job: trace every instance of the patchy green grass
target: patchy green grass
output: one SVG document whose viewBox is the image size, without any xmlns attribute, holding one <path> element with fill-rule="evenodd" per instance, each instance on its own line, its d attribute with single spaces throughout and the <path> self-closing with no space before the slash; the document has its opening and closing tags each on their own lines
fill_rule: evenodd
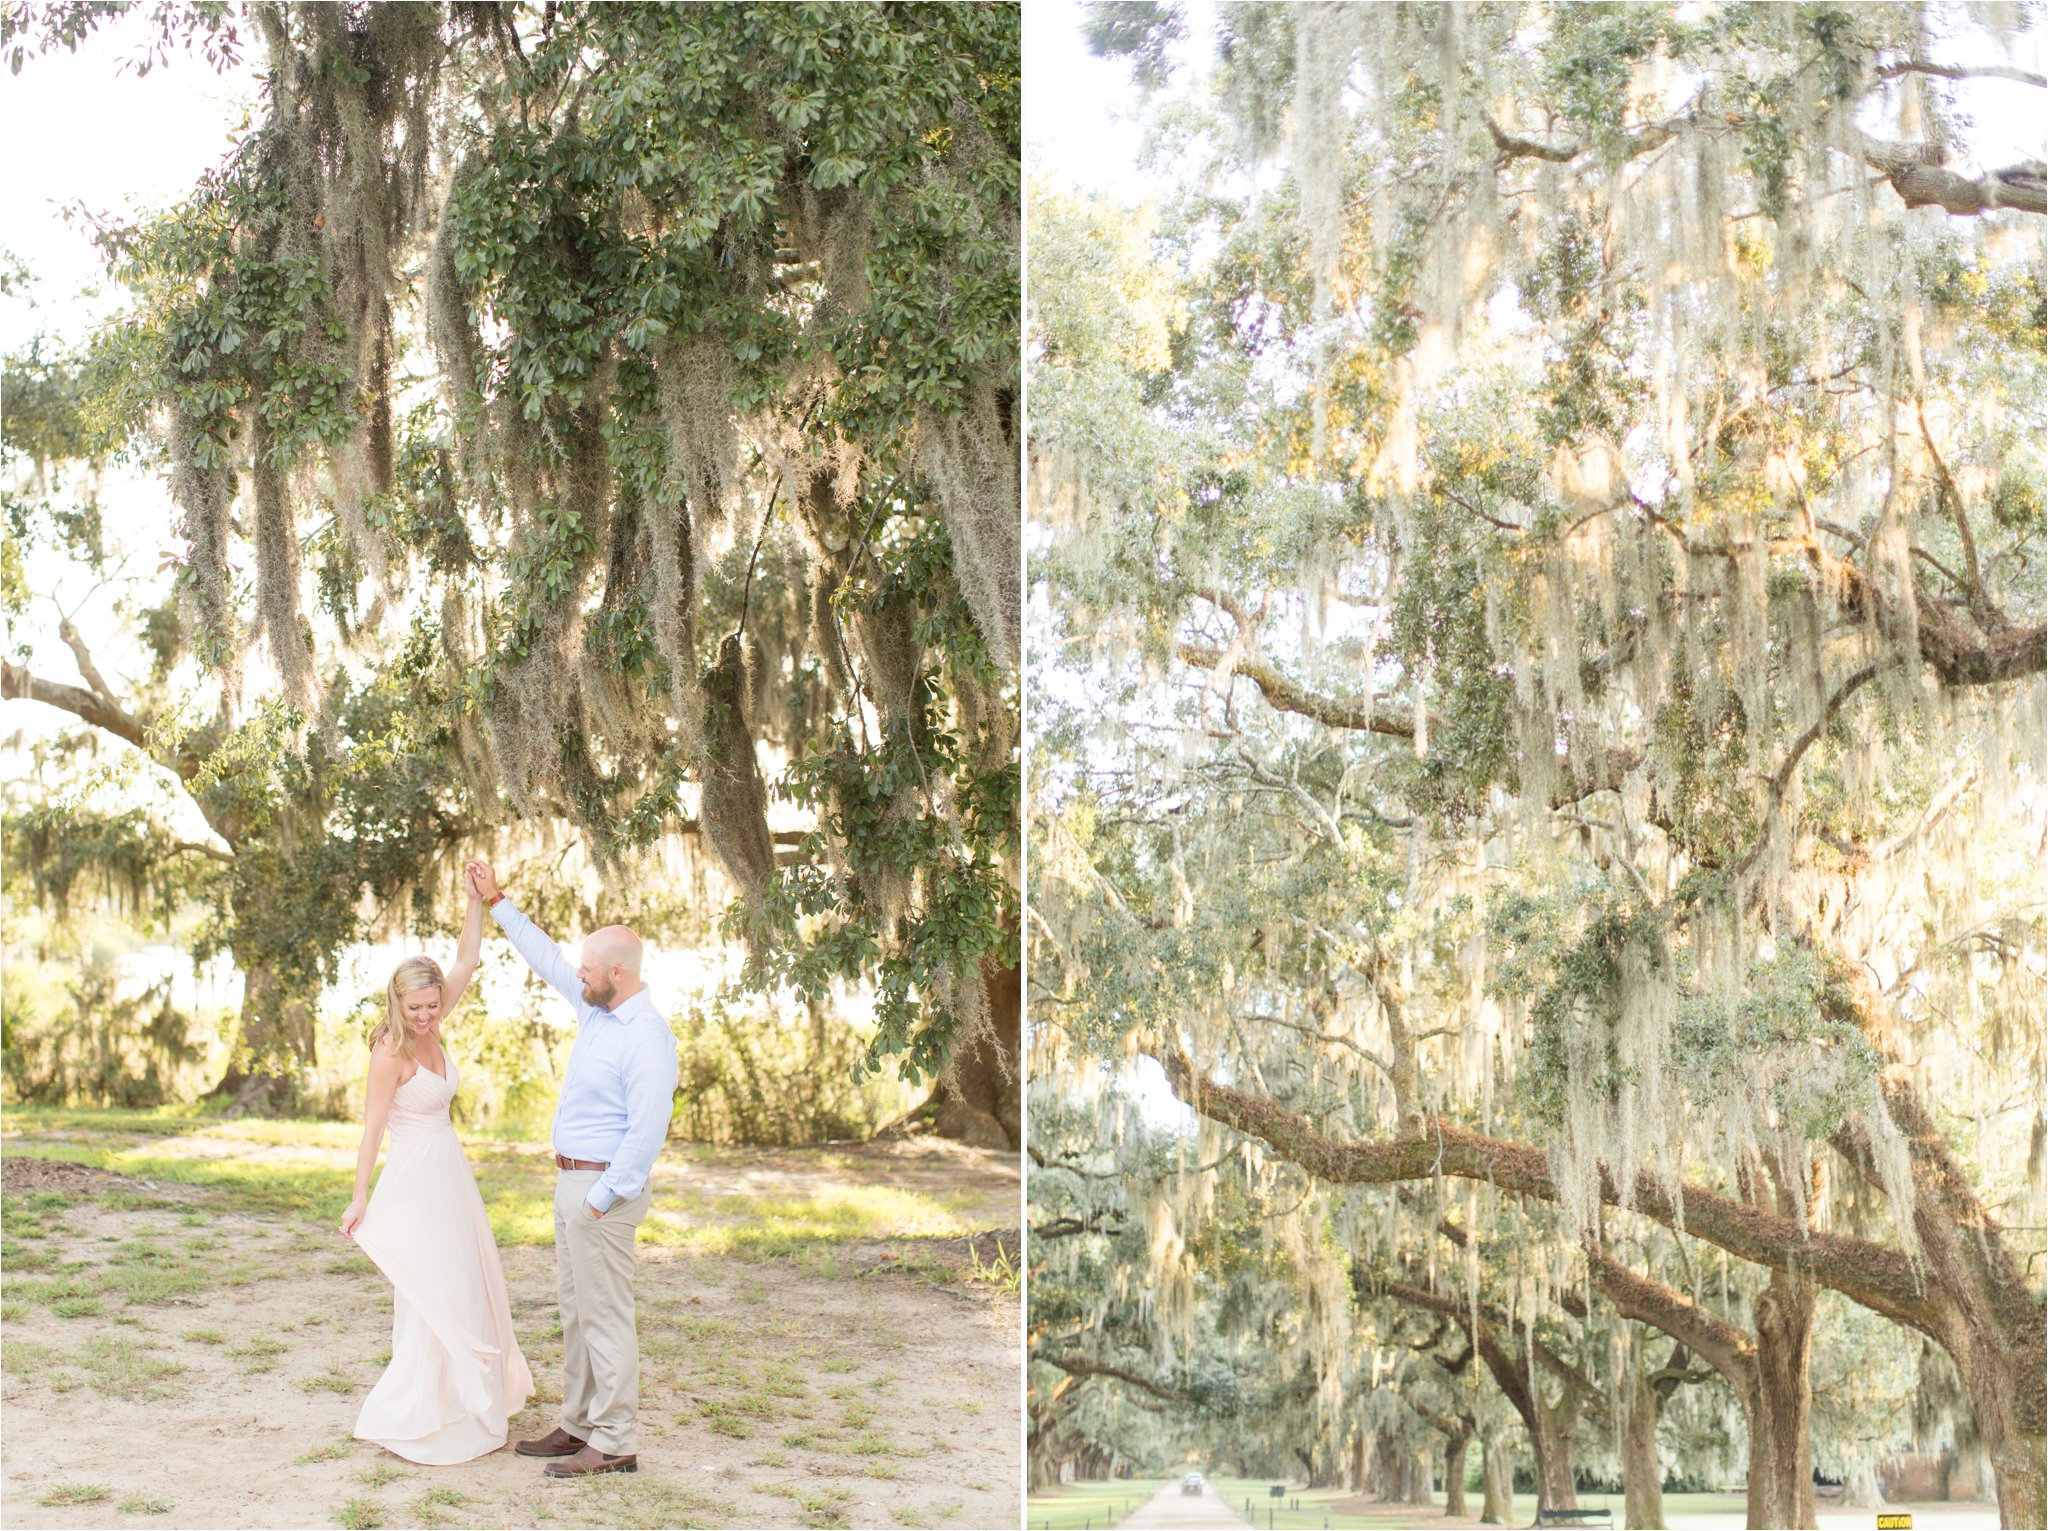
<svg viewBox="0 0 2048 1531">
<path fill-rule="evenodd" d="M 109 1266 L 113 1289 L 130 1304 L 164 1304 L 204 1291 L 210 1282 L 204 1270 L 195 1266 L 136 1263 Z"/>
<path fill-rule="evenodd" d="M 228 1347 L 224 1353 L 242 1363 L 238 1369 L 242 1375 L 253 1375 L 274 1370 L 278 1364 L 277 1358 L 288 1353 L 291 1347 L 288 1343 L 270 1336 L 252 1335 L 241 1344 Z"/>
<path fill-rule="evenodd" d="M 156 1515 L 169 1513 L 173 1506 L 168 1500 L 131 1496 L 120 1503 L 117 1507 L 119 1513 L 137 1515 Z"/>
<path fill-rule="evenodd" d="M 185 1210 L 185 1204 L 177 1199 L 141 1192 L 132 1192 L 120 1187 L 112 1187 L 103 1192 L 96 1198 L 104 1209 L 119 1211 Z"/>
<path fill-rule="evenodd" d="M 1025 1522 L 1030 1531 L 1079 1531 L 1082 1526 L 1110 1527 L 1155 1495 L 1169 1480 L 1165 1478 L 1137 1478 L 1107 1482 L 1085 1481 L 1062 1485 L 1028 1496 Z"/>
<path fill-rule="evenodd" d="M 5 1346 L 4 1364 L 7 1371 L 23 1381 L 47 1386 L 57 1392 L 69 1392 L 82 1383 L 107 1396 L 146 1401 L 174 1397 L 182 1390 L 168 1380 L 185 1370 L 183 1364 L 163 1357 L 147 1340 L 100 1335 L 87 1338 L 75 1351 L 63 1352 L 55 1347 L 16 1340 Z"/>
<path fill-rule="evenodd" d="M 711 1431 L 737 1439 L 747 1439 L 753 1434 L 753 1427 L 736 1406 L 723 1401 L 711 1400 L 700 1405 L 700 1413 Z"/>
<path fill-rule="evenodd" d="M 344 1501 L 330 1516 L 347 1531 L 373 1531 L 385 1525 L 386 1508 L 373 1500 L 358 1495 Z"/>
<path fill-rule="evenodd" d="M 68 1392 L 77 1385 L 77 1380 L 64 1366 L 64 1357 L 52 1346 L 16 1339 L 0 1349 L 0 1367 L 20 1381 L 50 1387 L 53 1391 Z"/>
<path fill-rule="evenodd" d="M 72 1199 L 59 1193 L 43 1191 L 9 1198 L 0 1203 L 0 1235 L 15 1239 L 38 1240 L 67 1231 L 59 1215 L 74 1204 Z M 9 1153 L 19 1151 L 10 1144 Z"/>
<path fill-rule="evenodd" d="M 838 1487 L 819 1487 L 815 1488 L 799 1488 L 793 1497 L 802 1511 L 802 1524 L 807 1527 L 820 1528 L 835 1528 L 848 1526 L 847 1507 L 851 1498 L 851 1490 Z"/>
<path fill-rule="evenodd" d="M 406 1513 L 420 1526 L 430 1528 L 453 1526 L 458 1519 L 450 1512 L 461 1509 L 471 1503 L 470 1496 L 450 1487 L 433 1488 L 410 1503 Z"/>
<path fill-rule="evenodd" d="M 970 1239 L 968 1274 L 971 1280 L 990 1286 L 1010 1296 L 1020 1296 L 1022 1288 L 1022 1268 L 1015 1252 L 997 1238 L 989 1258 L 984 1259 L 977 1245 L 982 1241 Z"/>
<path fill-rule="evenodd" d="M 311 1393 L 323 1391 L 341 1394 L 353 1393 L 360 1386 L 355 1378 L 332 1364 L 328 1369 L 319 1376 L 300 1379 L 296 1385 L 304 1392 Z"/>
<path fill-rule="evenodd" d="M 29 1315 L 28 1305 L 11 1300 L 0 1301 L 0 1323 L 17 1324 L 24 1322 Z"/>
<path fill-rule="evenodd" d="M 99 1311 L 96 1300 L 104 1292 L 104 1278 L 96 1276 L 83 1279 L 76 1275 L 61 1275 L 52 1280 L 18 1281 L 11 1283 L 8 1293 L 17 1300 L 39 1304 L 62 1316 L 88 1316 Z M 93 1304 L 88 1309 L 82 1304 Z"/>
<path fill-rule="evenodd" d="M 185 1341 L 204 1345 L 217 1346 L 225 1345 L 227 1336 L 217 1330 L 195 1328 L 184 1332 L 180 1337 Z"/>
<path fill-rule="evenodd" d="M 828 1187 L 810 1195 L 705 1195 L 685 1189 L 680 1198 L 669 1197 L 643 1221 L 640 1238 L 649 1243 L 687 1248 L 699 1253 L 758 1259 L 782 1257 L 851 1242 L 930 1236 L 957 1237 L 975 1231 L 972 1225 L 986 1198 L 973 1192 L 935 1194 L 886 1185 Z"/>
<path fill-rule="evenodd" d="M 267 1158 L 260 1162 L 230 1157 L 159 1156 L 134 1147 L 98 1147 L 71 1142 L 41 1143 L 30 1141 L 9 1144 L 10 1154 L 63 1159 L 131 1177 L 191 1185 L 229 1193 L 239 1211 L 256 1216 L 332 1216 L 338 1219 L 353 1190 L 353 1172 L 318 1159 Z M 223 1127 L 243 1125 L 214 1122 L 206 1126 L 207 1135 L 222 1135 Z M 128 1134 L 148 1131 L 125 1119 L 118 1124 Z M 281 1140 L 293 1146 L 304 1145 L 306 1137 L 296 1134 Z M 310 1128 L 327 1124 L 273 1123 L 277 1126 Z M 147 1113 L 119 1113 L 125 1118 Z M 360 1128 L 350 1130 L 359 1139 Z"/>
<path fill-rule="evenodd" d="M 66 1506 L 83 1505 L 101 1502 L 109 1497 L 111 1491 L 104 1485 L 65 1483 L 51 1486 L 39 1496 L 38 1503 L 47 1506 Z"/>
<path fill-rule="evenodd" d="M 46 1246 L 39 1235 L 36 1239 L 25 1241 L 11 1237 L 0 1238 L 0 1266 L 12 1273 L 33 1272 L 50 1268 L 58 1258 L 57 1251 Z"/>
<path fill-rule="evenodd" d="M 187 1370 L 182 1363 L 165 1357 L 146 1342 L 120 1337 L 94 1336 L 85 1341 L 73 1358 L 86 1372 L 87 1380 L 96 1391 L 109 1396 L 146 1401 L 174 1396 L 182 1390 L 167 1380 Z"/>
<path fill-rule="evenodd" d="M 342 1459 L 349 1456 L 354 1446 L 354 1437 L 342 1437 L 323 1446 L 312 1449 L 295 1458 L 295 1465 L 304 1465 L 318 1462 Z"/>
<path fill-rule="evenodd" d="M 846 1448 L 851 1454 L 861 1456 L 893 1456 L 898 1450 L 886 1433 L 875 1430 L 864 1430 L 850 1440 Z"/>
<path fill-rule="evenodd" d="M 587 1481 L 571 1491 L 575 1497 L 558 1512 L 579 1517 L 575 1523 L 594 1528 L 618 1528 L 622 1531 L 655 1531 L 659 1528 L 690 1531 L 731 1521 L 730 1506 L 721 1505 L 662 1476 L 643 1471 L 635 1475 L 609 1474 Z"/>
<path fill-rule="evenodd" d="M 370 1488 L 379 1488 L 393 1481 L 412 1476 L 411 1474 L 397 1469 L 386 1462 L 380 1461 L 372 1466 L 358 1471 L 355 1475 L 357 1481 Z"/>
</svg>

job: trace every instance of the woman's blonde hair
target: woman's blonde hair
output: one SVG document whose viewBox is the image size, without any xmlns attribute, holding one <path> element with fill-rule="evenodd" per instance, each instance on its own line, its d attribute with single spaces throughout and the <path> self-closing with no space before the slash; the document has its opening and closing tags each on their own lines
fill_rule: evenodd
<svg viewBox="0 0 2048 1531">
<path fill-rule="evenodd" d="M 416 1038 L 412 1027 L 405 1024 L 400 1007 L 402 996 L 429 987 L 442 988 L 445 996 L 445 977 L 439 964 L 429 957 L 421 955 L 406 958 L 397 965 L 387 985 L 387 1009 L 384 1017 L 370 1035 L 369 1044 L 373 1050 L 388 1037 L 394 1040 L 397 1053 L 408 1063 L 415 1062 Z"/>
</svg>

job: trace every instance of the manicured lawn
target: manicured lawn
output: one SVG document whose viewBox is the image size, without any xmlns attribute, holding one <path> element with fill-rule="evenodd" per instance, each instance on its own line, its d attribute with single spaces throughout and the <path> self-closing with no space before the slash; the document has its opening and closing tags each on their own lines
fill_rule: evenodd
<svg viewBox="0 0 2048 1531">
<path fill-rule="evenodd" d="M 1343 1487 L 1310 1489 L 1287 1483 L 1284 1497 L 1273 1499 L 1270 1491 L 1276 1479 L 1244 1479 L 1212 1476 L 1209 1481 L 1221 1497 L 1234 1509 L 1244 1514 L 1250 1501 L 1249 1518 L 1255 1526 L 1280 1531 L 1320 1531 L 1324 1528 L 1380 1528 L 1413 1525 L 1417 1519 L 1417 1507 L 1368 1507 Z M 1476 1519 L 1479 1500 L 1472 1495 L 1470 1506 Z"/>
<path fill-rule="evenodd" d="M 1106 1482 L 1086 1481 L 1063 1485 L 1028 1496 L 1026 1513 L 1027 1531 L 1102 1531 L 1154 1496 L 1169 1480 L 1162 1478 L 1136 1478 Z"/>
<path fill-rule="evenodd" d="M 226 1193 L 234 1210 L 325 1227 L 338 1222 L 352 1191 L 358 1124 L 306 1119 L 229 1119 L 187 1107 L 135 1112 L 8 1106 L 2 1121 L 7 1155 L 67 1160 L 136 1179 L 204 1187 Z M 793 1257 L 828 1266 L 833 1249 L 860 1241 L 962 1237 L 987 1226 L 989 1191 L 983 1186 L 913 1189 L 878 1183 L 843 1184 L 846 1167 L 880 1179 L 887 1167 L 862 1164 L 857 1155 L 808 1155 L 800 1163 L 824 1182 L 773 1193 L 705 1195 L 683 1169 L 690 1164 L 759 1164 L 775 1158 L 774 1150 L 724 1150 L 671 1142 L 657 1171 L 657 1199 L 641 1230 L 641 1242 L 751 1260 Z M 543 1143 L 474 1135 L 462 1133 L 500 1247 L 552 1244 L 555 1169 Z M 12 1248 L 5 1253 L 10 1268 L 29 1269 Z"/>
</svg>

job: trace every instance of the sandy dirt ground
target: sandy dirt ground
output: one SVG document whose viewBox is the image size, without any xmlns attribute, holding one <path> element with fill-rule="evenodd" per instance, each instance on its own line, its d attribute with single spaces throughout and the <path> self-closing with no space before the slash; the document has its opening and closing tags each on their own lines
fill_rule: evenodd
<svg viewBox="0 0 2048 1531">
<path fill-rule="evenodd" d="M 640 1472 L 559 1484 L 508 1449 L 454 1468 L 419 1468 L 350 1435 L 358 1407 L 389 1355 L 390 1291 L 376 1270 L 315 1215 L 248 1214 L 230 1191 L 121 1176 L 17 1155 L 11 1141 L 3 1168 L 8 1217 L 0 1508 L 9 1527 L 320 1527 L 497 1526 L 1006 1527 L 1018 1524 L 1021 1486 L 1018 1299 L 970 1270 L 994 1253 L 993 1239 L 850 1237 L 763 1253 L 640 1243 L 637 1284 L 642 1354 Z M 1016 1228 L 1016 1162 L 943 1144 L 897 1144 L 830 1153 L 722 1154 L 665 1166 L 657 1183 L 687 1177 L 689 1207 L 754 1206 L 766 1194 L 949 1195 L 957 1218 Z M 557 1421 L 560 1351 L 551 1247 L 527 1243 L 502 1250 L 516 1327 L 542 1391 L 513 1422 L 513 1436 L 541 1434 Z M 149 1150 L 164 1157 L 207 1150 L 177 1138 Z"/>
<path fill-rule="evenodd" d="M 1120 1523 L 1120 1527 L 1152 1531 L 1156 1528 L 1172 1528 L 1176 1531 L 1245 1531 L 1247 1524 L 1243 1516 L 1223 1501 L 1213 1488 L 1205 1484 L 1199 1495 L 1185 1494 L 1178 1482 L 1171 1483 Z"/>
</svg>

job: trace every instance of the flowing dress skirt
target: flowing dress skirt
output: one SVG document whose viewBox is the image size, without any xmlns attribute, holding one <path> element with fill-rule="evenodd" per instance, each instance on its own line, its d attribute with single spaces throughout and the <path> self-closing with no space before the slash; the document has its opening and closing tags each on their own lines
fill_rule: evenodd
<svg viewBox="0 0 2048 1531">
<path fill-rule="evenodd" d="M 509 1422 L 533 1392 L 532 1377 L 514 1336 L 499 1255 L 474 1176 L 446 1112 L 455 1091 L 452 1059 L 447 1081 L 423 1068 L 400 1088 L 393 1109 L 389 1155 L 356 1232 L 356 1242 L 393 1284 L 394 1314 L 390 1363 L 361 1408 L 354 1433 L 414 1462 L 438 1466 L 463 1462 L 504 1446 Z"/>
</svg>

